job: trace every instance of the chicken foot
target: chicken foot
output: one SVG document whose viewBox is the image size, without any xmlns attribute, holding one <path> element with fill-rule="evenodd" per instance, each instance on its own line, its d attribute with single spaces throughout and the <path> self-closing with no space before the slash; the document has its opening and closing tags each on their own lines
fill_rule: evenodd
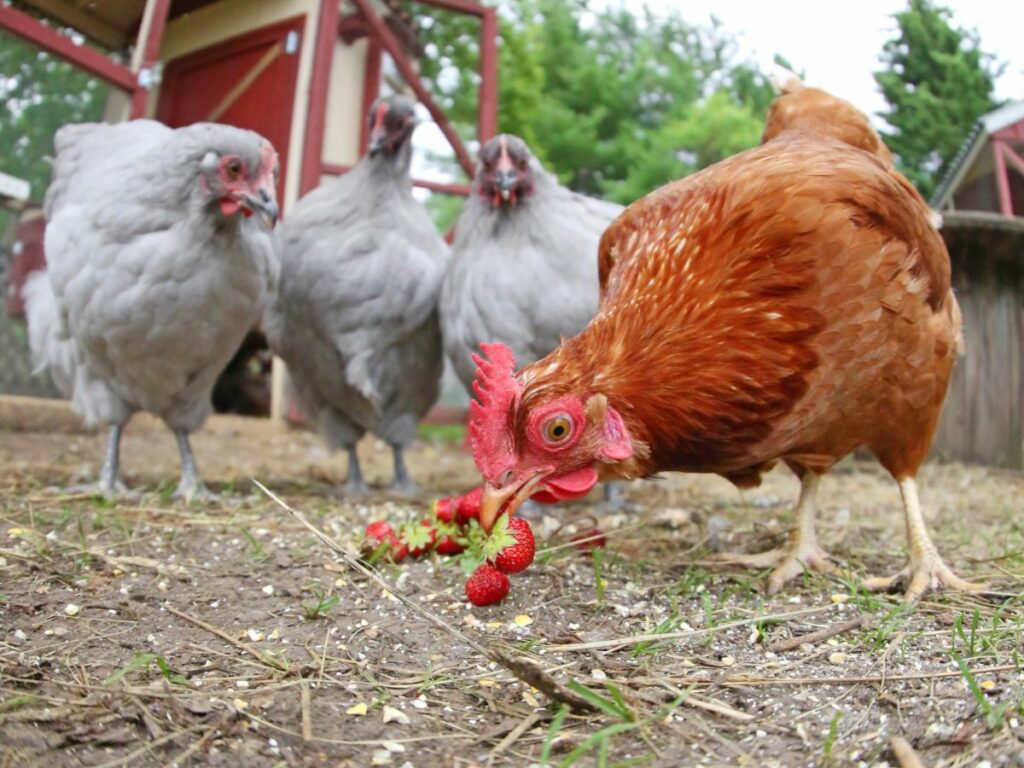
<svg viewBox="0 0 1024 768">
<path fill-rule="evenodd" d="M 348 457 L 348 471 L 347 480 L 345 486 L 345 495 L 348 497 L 358 497 L 368 495 L 369 489 L 364 480 L 362 473 L 357 451 L 357 446 L 353 444 L 347 447 Z"/>
<path fill-rule="evenodd" d="M 786 546 L 755 554 L 721 553 L 707 558 L 712 561 L 759 569 L 770 567 L 774 568 L 768 578 L 767 589 L 769 594 L 774 594 L 781 590 L 784 584 L 803 573 L 805 568 L 824 573 L 833 573 L 837 570 L 830 560 L 830 555 L 818 544 L 815 531 L 816 496 L 821 478 L 813 472 L 807 471 L 801 480 L 801 491 L 796 509 L 797 517 L 797 526 L 790 535 L 790 540 Z"/>
<path fill-rule="evenodd" d="M 210 501 L 217 497 L 208 491 L 198 471 L 197 465 L 189 441 L 188 434 L 185 430 L 177 429 L 175 433 L 179 451 L 181 468 L 181 477 L 177 488 L 172 498 L 192 503 L 194 501 Z"/>
<path fill-rule="evenodd" d="M 929 535 L 921 512 L 916 483 L 911 476 L 898 481 L 903 502 L 909 553 L 909 563 L 903 570 L 891 577 L 876 577 L 865 580 L 864 585 L 870 591 L 888 591 L 904 580 L 908 585 L 903 597 L 908 602 L 915 601 L 930 589 L 948 588 L 969 592 L 984 591 L 988 585 L 970 582 L 958 577 L 943 561 Z"/>
<path fill-rule="evenodd" d="M 393 445 L 392 447 L 394 458 L 394 479 L 392 485 L 392 490 L 404 496 L 414 496 L 419 493 L 419 488 L 412 480 L 405 465 L 403 448 L 399 445 Z"/>
</svg>

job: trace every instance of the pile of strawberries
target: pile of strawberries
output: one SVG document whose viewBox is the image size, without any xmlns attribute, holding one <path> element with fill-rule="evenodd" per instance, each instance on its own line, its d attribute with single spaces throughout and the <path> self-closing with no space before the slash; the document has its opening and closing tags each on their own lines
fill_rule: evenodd
<svg viewBox="0 0 1024 768">
<path fill-rule="evenodd" d="M 529 523 L 521 518 L 502 515 L 495 522 L 490 533 L 485 532 L 478 521 L 482 488 L 476 488 L 462 496 L 439 499 L 432 504 L 432 517 L 401 526 L 397 531 L 386 521 L 373 521 L 365 531 L 370 549 L 399 562 L 407 556 L 415 557 L 434 551 L 442 555 L 458 556 L 462 568 L 468 576 L 465 586 L 467 598 L 474 604 L 480 606 L 497 603 L 508 594 L 510 587 L 508 575 L 523 571 L 534 561 L 535 539 Z"/>
</svg>

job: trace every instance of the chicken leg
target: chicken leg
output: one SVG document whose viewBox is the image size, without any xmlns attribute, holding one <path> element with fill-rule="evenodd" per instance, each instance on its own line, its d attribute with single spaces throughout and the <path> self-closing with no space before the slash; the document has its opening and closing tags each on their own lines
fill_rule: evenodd
<svg viewBox="0 0 1024 768">
<path fill-rule="evenodd" d="M 101 467 L 98 486 L 99 492 L 108 499 L 112 499 L 120 490 L 120 442 L 124 425 L 116 424 L 110 427 L 108 434 L 105 456 Z"/>
<path fill-rule="evenodd" d="M 785 583 L 804 572 L 804 567 L 824 573 L 833 573 L 836 569 L 829 559 L 829 555 L 818 544 L 815 531 L 816 496 L 821 477 L 812 471 L 805 471 L 801 481 L 801 490 L 796 509 L 797 526 L 792 532 L 787 546 L 752 555 L 731 553 L 723 553 L 711 556 L 710 560 L 753 568 L 774 567 L 768 579 L 767 590 L 769 594 L 776 594 Z"/>
<path fill-rule="evenodd" d="M 181 477 L 177 488 L 172 498 L 183 500 L 187 502 L 207 500 L 213 498 L 213 494 L 208 491 L 198 471 L 196 462 L 190 444 L 187 431 L 178 428 L 175 433 L 179 451 L 181 468 Z"/>
<path fill-rule="evenodd" d="M 356 497 L 368 495 L 369 490 L 364 480 L 362 473 L 357 451 L 357 446 L 354 444 L 347 447 L 348 457 L 348 474 L 345 486 L 345 495 L 349 497 Z"/>
<path fill-rule="evenodd" d="M 928 590 L 944 587 L 971 592 L 984 591 L 988 585 L 969 582 L 957 576 L 943 561 L 929 535 L 921 512 L 916 483 L 914 477 L 906 477 L 898 481 L 904 508 L 909 563 L 902 571 L 892 577 L 876 577 L 865 580 L 864 586 L 871 591 L 887 591 L 900 582 L 906 580 L 908 585 L 903 598 L 908 602 L 918 599 Z"/>
<path fill-rule="evenodd" d="M 402 495 L 407 496 L 413 496 L 417 494 L 419 490 L 417 486 L 412 480 L 405 464 L 402 445 L 393 445 L 392 447 L 394 458 L 394 477 L 392 489 Z"/>
</svg>

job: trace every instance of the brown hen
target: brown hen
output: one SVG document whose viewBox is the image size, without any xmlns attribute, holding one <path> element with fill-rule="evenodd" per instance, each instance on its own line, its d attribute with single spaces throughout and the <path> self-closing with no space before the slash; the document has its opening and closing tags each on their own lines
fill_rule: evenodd
<svg viewBox="0 0 1024 768">
<path fill-rule="evenodd" d="M 787 547 L 740 560 L 757 567 L 775 566 L 768 583 L 771 592 L 807 568 L 833 569 L 814 534 L 815 497 L 821 474 L 854 449 L 866 445 L 900 484 L 909 542 L 909 565 L 898 577 L 869 580 L 870 588 L 888 588 L 905 576 L 907 597 L 916 597 L 930 587 L 979 588 L 955 576 L 939 556 L 924 527 L 914 477 L 930 446 L 961 340 L 959 310 L 951 290 L 949 257 L 922 198 L 893 166 L 891 157 L 861 112 L 822 91 L 794 85 L 770 109 L 763 144 L 656 191 L 630 206 L 606 231 L 599 246 L 601 305 L 585 330 L 515 376 L 512 355 L 500 345 L 485 346 L 486 359 L 480 359 L 470 428 L 474 457 L 487 483 L 481 519 L 485 526 L 530 496 L 549 501 L 582 496 L 599 479 L 646 477 L 662 471 L 715 472 L 743 487 L 758 485 L 761 474 L 782 459 L 802 480 L 797 526 Z"/>
</svg>

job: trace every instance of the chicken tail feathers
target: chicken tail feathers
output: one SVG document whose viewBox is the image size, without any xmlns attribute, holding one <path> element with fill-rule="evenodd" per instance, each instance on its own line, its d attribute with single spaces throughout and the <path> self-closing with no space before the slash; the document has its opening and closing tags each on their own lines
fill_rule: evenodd
<svg viewBox="0 0 1024 768">
<path fill-rule="evenodd" d="M 74 387 L 76 364 L 75 343 L 65 331 L 64 325 L 48 273 L 44 271 L 37 271 L 30 274 L 23 288 L 31 358 L 37 374 L 48 368 L 55 384 L 65 397 L 71 398 Z"/>
</svg>

